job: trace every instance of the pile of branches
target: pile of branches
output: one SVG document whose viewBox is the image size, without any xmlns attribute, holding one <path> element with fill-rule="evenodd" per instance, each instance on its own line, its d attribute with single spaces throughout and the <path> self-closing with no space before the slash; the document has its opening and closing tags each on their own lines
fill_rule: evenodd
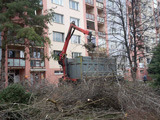
<svg viewBox="0 0 160 120">
<path fill-rule="evenodd" d="M 13 103 L 7 103 L 0 106 L 0 108 L 6 108 L 6 106 L 11 106 L 6 109 L 0 110 L 0 114 L 1 118 L 9 119 L 10 115 L 15 115 L 14 120 L 22 119 L 33 120 L 31 119 L 37 120 L 41 119 L 48 120 L 76 120 L 74 119 L 80 120 L 85 119 L 104 120 L 102 119 L 123 120 L 125 119 L 130 120 L 152 120 L 160 118 L 160 96 L 157 96 L 151 88 L 147 84 L 141 83 L 126 82 L 124 81 L 119 82 L 115 77 L 107 77 L 100 78 L 92 78 L 81 80 L 81 82 L 77 84 L 71 83 L 65 83 L 57 87 L 48 83 L 39 83 L 36 87 L 25 84 L 25 88 L 28 92 L 32 93 L 32 97 L 35 98 L 27 104 Z M 13 107 L 16 104 L 18 108 Z"/>
</svg>

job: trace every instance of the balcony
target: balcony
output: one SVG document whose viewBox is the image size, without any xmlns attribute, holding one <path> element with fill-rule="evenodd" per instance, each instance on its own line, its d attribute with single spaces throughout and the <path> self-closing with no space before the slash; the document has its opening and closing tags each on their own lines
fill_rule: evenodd
<svg viewBox="0 0 160 120">
<path fill-rule="evenodd" d="M 98 9 L 103 9 L 104 5 L 103 3 L 97 2 L 96 1 L 96 5 Z"/>
<path fill-rule="evenodd" d="M 98 2 L 103 3 L 105 1 L 103 0 L 95 0 Z"/>
<path fill-rule="evenodd" d="M 92 6 L 94 5 L 94 1 L 92 0 L 85 0 L 85 3 Z"/>
<path fill-rule="evenodd" d="M 105 20 L 104 17 L 97 16 L 97 21 L 100 23 L 104 23 Z"/>
<path fill-rule="evenodd" d="M 102 38 L 106 37 L 106 36 L 105 32 L 100 32 L 99 30 L 98 35 L 100 37 L 104 37 Z"/>
<path fill-rule="evenodd" d="M 8 58 L 8 66 L 11 67 L 25 67 L 25 59 L 23 58 Z"/>
<path fill-rule="evenodd" d="M 95 18 L 94 15 L 89 13 L 86 13 L 86 19 L 93 20 L 94 22 Z"/>
<path fill-rule="evenodd" d="M 30 62 L 31 67 L 44 67 L 44 61 L 42 60 L 33 60 L 33 58 Z"/>
</svg>

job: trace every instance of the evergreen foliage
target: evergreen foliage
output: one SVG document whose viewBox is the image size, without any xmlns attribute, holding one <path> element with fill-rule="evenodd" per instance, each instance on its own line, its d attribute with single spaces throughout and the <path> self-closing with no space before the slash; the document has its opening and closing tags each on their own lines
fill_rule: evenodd
<svg viewBox="0 0 160 120">
<path fill-rule="evenodd" d="M 3 37 L 5 40 L 2 46 L 5 46 L 9 42 L 19 39 L 24 39 L 22 40 L 28 39 L 32 45 L 36 42 L 41 43 L 41 42 L 45 43 L 47 41 L 48 43 L 48 39 L 49 38 L 45 37 L 46 32 L 43 30 L 48 28 L 47 25 L 52 19 L 53 15 L 53 10 L 51 9 L 47 11 L 45 11 L 45 15 L 39 14 L 43 7 L 40 3 L 42 1 L 40 0 L 0 0 L 0 31 L 3 31 L 4 33 Z"/>
<path fill-rule="evenodd" d="M 7 88 L 3 89 L 0 93 L 0 101 L 1 105 L 3 103 L 22 103 L 27 104 L 31 97 L 31 93 L 29 93 L 25 92 L 25 89 L 19 84 L 11 84 L 13 85 L 9 85 Z"/>
<path fill-rule="evenodd" d="M 153 52 L 153 57 L 150 64 L 148 68 L 148 71 L 152 78 L 155 79 L 154 84 L 156 86 L 160 86 L 160 43 L 155 49 Z"/>
</svg>

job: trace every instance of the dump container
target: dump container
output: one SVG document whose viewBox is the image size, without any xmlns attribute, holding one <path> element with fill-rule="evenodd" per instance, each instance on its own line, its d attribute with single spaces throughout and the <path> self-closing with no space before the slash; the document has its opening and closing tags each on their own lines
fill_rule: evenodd
<svg viewBox="0 0 160 120">
<path fill-rule="evenodd" d="M 94 58 L 86 56 L 84 57 L 85 56 L 81 56 L 77 57 L 73 59 L 71 59 L 67 58 L 66 63 L 67 67 L 66 72 L 69 77 L 75 79 L 82 79 L 86 77 L 101 77 L 106 76 L 110 74 L 116 74 L 116 60 L 112 58 Z"/>
</svg>

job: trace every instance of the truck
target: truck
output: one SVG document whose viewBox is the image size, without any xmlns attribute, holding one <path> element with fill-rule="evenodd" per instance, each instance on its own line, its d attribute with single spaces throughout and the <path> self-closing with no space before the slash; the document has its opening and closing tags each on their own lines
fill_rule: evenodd
<svg viewBox="0 0 160 120">
<path fill-rule="evenodd" d="M 74 22 L 73 21 L 70 25 L 65 41 L 62 51 L 58 56 L 59 57 L 58 62 L 62 67 L 63 71 L 63 76 L 61 80 L 66 81 L 71 81 L 75 82 L 76 81 L 84 78 L 85 77 L 106 76 L 110 74 L 115 74 L 116 72 L 116 60 L 111 58 L 94 57 L 88 56 L 81 56 L 74 58 L 68 58 L 65 56 L 67 56 L 66 52 L 68 47 L 69 42 L 75 30 L 77 30 L 85 34 L 86 35 L 88 35 L 87 40 L 88 38 L 88 43 L 84 45 L 86 49 L 90 52 L 91 51 L 93 52 L 96 46 L 95 43 L 92 42 L 92 34 L 90 31 L 86 30 L 83 29 L 77 26 L 76 26 Z"/>
</svg>

